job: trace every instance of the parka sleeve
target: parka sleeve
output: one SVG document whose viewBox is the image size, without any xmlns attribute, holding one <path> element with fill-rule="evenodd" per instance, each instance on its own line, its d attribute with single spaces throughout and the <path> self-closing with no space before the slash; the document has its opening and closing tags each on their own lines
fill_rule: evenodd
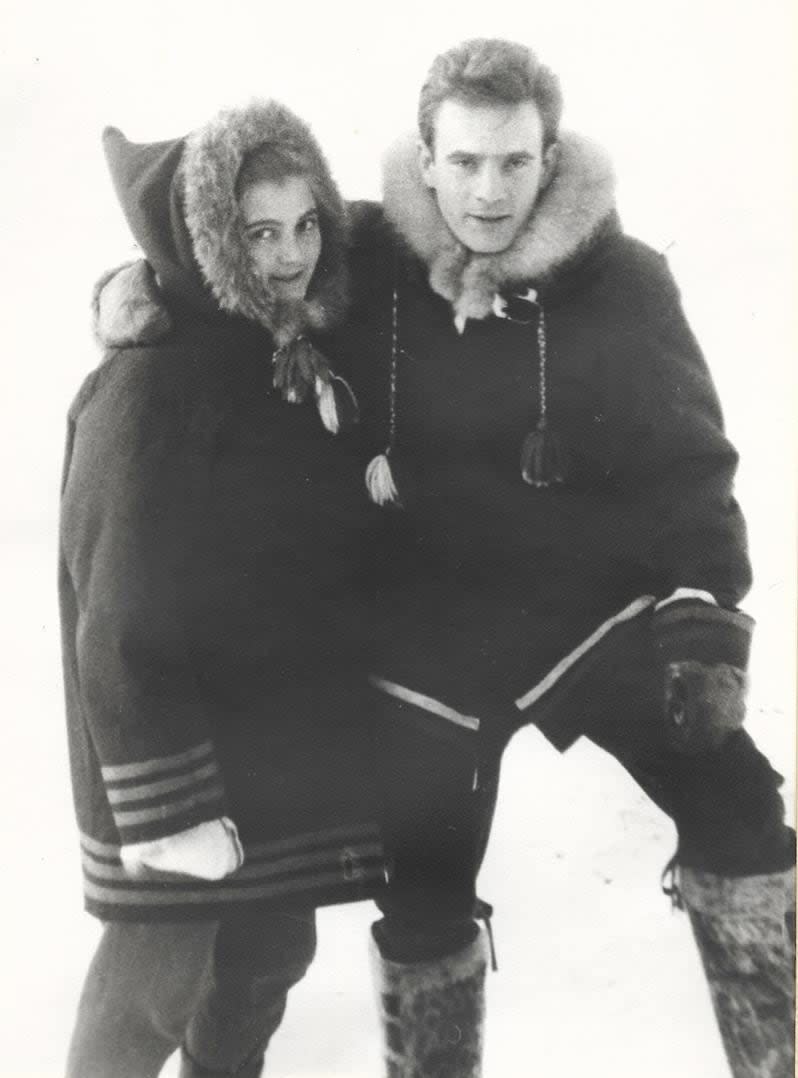
<svg viewBox="0 0 798 1078">
<path fill-rule="evenodd" d="M 189 641 L 191 591 L 199 586 L 193 551 L 202 533 L 207 467 L 201 443 L 188 432 L 179 393 L 148 385 L 140 364 L 126 357 L 97 379 L 89 397 L 77 402 L 70 415 L 61 507 L 61 594 L 65 660 L 72 686 L 70 723 L 80 722 L 96 753 L 109 806 L 123 845 L 164 837 L 225 813 L 224 792 L 212 736 L 203 708 Z"/>
<path fill-rule="evenodd" d="M 611 471 L 627 506 L 629 532 L 641 545 L 642 560 L 651 568 L 664 596 L 681 586 L 708 591 L 724 606 L 735 607 L 751 585 L 745 521 L 733 492 L 738 455 L 725 433 L 721 408 L 708 366 L 684 315 L 679 292 L 664 258 L 650 251 L 627 296 L 626 325 L 615 341 L 620 369 L 610 387 L 608 409 L 618 435 L 614 442 Z"/>
</svg>

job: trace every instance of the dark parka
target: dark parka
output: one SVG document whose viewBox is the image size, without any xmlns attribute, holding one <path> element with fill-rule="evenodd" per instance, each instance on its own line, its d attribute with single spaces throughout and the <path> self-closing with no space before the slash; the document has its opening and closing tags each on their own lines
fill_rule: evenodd
<svg viewBox="0 0 798 1078">
<path fill-rule="evenodd" d="M 452 236 L 421 177 L 413 142 L 401 142 L 387 159 L 384 209 L 361 204 L 351 266 L 356 291 L 353 314 L 341 332 L 340 350 L 349 357 L 366 421 L 368 456 L 387 452 L 402 509 L 384 509 L 384 553 L 377 578 L 379 639 L 375 676 L 380 687 L 437 723 L 468 731 L 479 723 L 501 741 L 518 722 L 544 721 L 543 706 L 556 701 L 556 724 L 583 722 L 601 705 L 600 694 L 573 696 L 560 691 L 617 627 L 650 614 L 654 603 L 680 588 L 702 589 L 732 608 L 751 584 L 744 523 L 731 489 L 738 456 L 728 441 L 709 371 L 684 317 L 676 287 L 663 257 L 622 233 L 615 211 L 613 175 L 603 152 L 583 138 L 564 134 L 557 173 L 540 197 L 530 221 L 509 250 L 497 255 L 473 255 Z M 521 446 L 540 418 L 544 393 L 549 430 L 567 454 L 566 480 L 544 488 L 527 484 L 521 474 Z"/>
<path fill-rule="evenodd" d="M 117 131 L 106 134 L 106 148 L 120 201 L 169 304 L 172 328 L 153 345 L 110 349 L 82 387 L 71 409 L 62 501 L 60 584 L 69 737 L 87 909 L 107 920 L 205 917 L 225 904 L 262 903 L 286 906 L 363 898 L 383 877 L 382 848 L 375 820 L 371 732 L 362 702 L 364 647 L 358 554 L 374 511 L 363 496 L 362 476 L 343 440 L 325 431 L 312 399 L 300 405 L 286 403 L 273 388 L 271 359 L 276 345 L 330 326 L 344 310 L 343 209 L 309 130 L 279 105 L 256 105 L 218 120 L 187 140 L 144 146 L 129 144 Z M 299 145 L 313 158 L 324 249 L 306 301 L 280 308 L 251 271 L 233 193 L 236 176 L 246 150 L 268 140 Z M 245 855 L 244 867 L 217 883 L 152 871 L 133 879 L 120 862 L 120 846 L 164 837 L 226 813 L 237 824 Z"/>
</svg>

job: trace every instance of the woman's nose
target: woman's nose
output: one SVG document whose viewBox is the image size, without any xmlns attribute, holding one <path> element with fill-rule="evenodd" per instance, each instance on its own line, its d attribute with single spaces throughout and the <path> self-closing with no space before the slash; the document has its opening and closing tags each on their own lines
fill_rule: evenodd
<svg viewBox="0 0 798 1078">
<path fill-rule="evenodd" d="M 299 265 L 302 261 L 302 252 L 295 236 L 291 235 L 282 237 L 278 253 L 279 260 L 283 265 L 288 266 Z"/>
</svg>

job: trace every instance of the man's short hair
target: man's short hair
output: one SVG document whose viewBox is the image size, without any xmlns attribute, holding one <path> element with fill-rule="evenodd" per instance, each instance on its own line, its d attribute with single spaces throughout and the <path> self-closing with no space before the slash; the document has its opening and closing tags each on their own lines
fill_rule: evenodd
<svg viewBox="0 0 798 1078">
<path fill-rule="evenodd" d="M 464 42 L 435 58 L 421 90 L 418 111 L 418 124 L 421 137 L 428 148 L 433 149 L 436 114 L 444 100 L 452 98 L 465 103 L 487 105 L 512 105 L 531 100 L 537 107 L 543 123 L 543 141 L 545 147 L 556 141 L 562 110 L 562 96 L 559 80 L 553 72 L 539 61 L 531 49 L 518 43 L 495 39 L 475 39 Z"/>
</svg>

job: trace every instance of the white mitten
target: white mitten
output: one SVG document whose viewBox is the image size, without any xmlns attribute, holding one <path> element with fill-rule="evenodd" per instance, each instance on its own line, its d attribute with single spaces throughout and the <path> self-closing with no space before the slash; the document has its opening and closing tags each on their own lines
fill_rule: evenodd
<svg viewBox="0 0 798 1078">
<path fill-rule="evenodd" d="M 151 841 L 123 846 L 120 851 L 122 863 L 131 876 L 141 875 L 146 868 L 185 875 L 207 880 L 219 880 L 240 868 L 244 859 L 243 851 L 235 825 L 229 818 L 223 817 L 201 823 L 181 832 Z"/>
</svg>

